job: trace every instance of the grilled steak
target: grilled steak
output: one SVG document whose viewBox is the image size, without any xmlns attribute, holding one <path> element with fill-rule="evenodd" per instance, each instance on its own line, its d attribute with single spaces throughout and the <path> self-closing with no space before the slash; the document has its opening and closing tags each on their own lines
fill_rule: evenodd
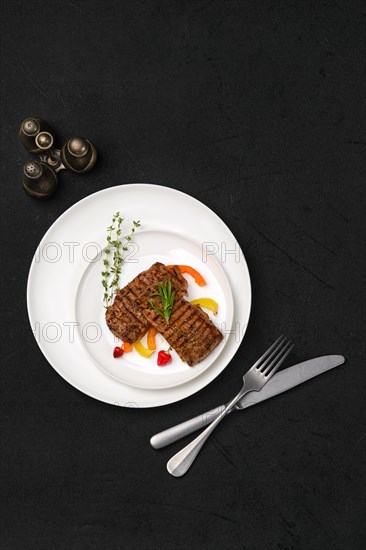
<svg viewBox="0 0 366 550">
<path fill-rule="evenodd" d="M 151 325 L 167 340 L 169 344 L 178 354 L 183 361 L 187 362 L 189 366 L 193 366 L 201 361 L 219 344 L 223 337 L 222 333 L 219 330 L 212 322 L 204 311 L 199 306 L 191 304 L 182 298 L 175 301 L 172 313 L 168 323 L 151 308 L 147 308 L 143 310 L 143 314 Z"/>
<path fill-rule="evenodd" d="M 116 336 L 129 343 L 134 343 L 146 333 L 150 323 L 142 311 L 148 307 L 148 300 L 150 296 L 156 289 L 158 283 L 164 283 L 169 279 L 171 280 L 173 289 L 175 293 L 176 300 L 180 300 L 187 292 L 187 282 L 180 272 L 178 268 L 169 269 L 158 261 L 147 270 L 142 272 L 116 294 L 113 305 L 108 308 L 106 314 L 106 321 L 109 328 Z"/>
<path fill-rule="evenodd" d="M 192 366 L 203 360 L 222 340 L 223 335 L 199 306 L 191 304 L 183 298 L 187 293 L 187 283 L 177 267 L 170 269 L 158 262 L 149 269 L 142 272 L 116 294 L 113 305 L 108 308 L 106 314 L 106 322 L 111 331 L 125 342 L 134 343 L 143 336 L 151 324 L 167 340 L 169 344 L 188 365 Z M 158 283 L 163 284 L 170 278 L 175 295 L 174 305 L 169 321 L 164 320 L 149 304 L 149 298 L 155 290 Z M 154 297 L 153 301 L 159 306 L 160 297 Z"/>
</svg>

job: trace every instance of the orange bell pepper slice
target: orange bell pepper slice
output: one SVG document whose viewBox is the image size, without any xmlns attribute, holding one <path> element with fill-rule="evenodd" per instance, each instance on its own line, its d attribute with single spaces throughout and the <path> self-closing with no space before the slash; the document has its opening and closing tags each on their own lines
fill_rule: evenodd
<svg viewBox="0 0 366 550">
<path fill-rule="evenodd" d="M 131 352 L 133 347 L 133 344 L 131 344 L 127 342 L 123 342 L 123 349 L 125 353 Z"/>
<path fill-rule="evenodd" d="M 201 287 L 206 285 L 206 281 L 205 280 L 202 276 L 197 270 L 190 266 L 184 265 L 180 265 L 176 264 L 179 269 L 181 273 L 186 273 L 193 277 L 196 283 Z M 173 265 L 169 265 L 165 267 L 172 268 L 173 268 L 175 264 Z"/>
<path fill-rule="evenodd" d="M 157 331 L 154 327 L 150 327 L 147 334 L 147 346 L 149 350 L 155 350 L 156 348 L 156 344 L 155 337 L 157 333 Z"/>
</svg>

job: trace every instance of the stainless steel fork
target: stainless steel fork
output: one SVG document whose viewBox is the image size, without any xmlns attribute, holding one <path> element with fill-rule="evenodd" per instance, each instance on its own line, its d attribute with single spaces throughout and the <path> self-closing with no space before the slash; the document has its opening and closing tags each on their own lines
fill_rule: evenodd
<svg viewBox="0 0 366 550">
<path fill-rule="evenodd" d="M 251 391 L 259 391 L 273 375 L 281 365 L 294 346 L 285 337 L 280 336 L 258 360 L 243 377 L 243 386 L 239 393 L 231 400 L 222 412 L 204 431 L 189 444 L 170 459 L 167 465 L 168 472 L 175 477 L 179 477 L 185 474 L 188 470 L 206 441 L 215 428 L 245 394 Z"/>
</svg>

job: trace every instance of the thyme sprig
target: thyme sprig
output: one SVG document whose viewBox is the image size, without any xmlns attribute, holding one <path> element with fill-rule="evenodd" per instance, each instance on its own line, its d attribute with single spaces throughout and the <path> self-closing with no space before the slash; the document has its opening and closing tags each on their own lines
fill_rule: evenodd
<svg viewBox="0 0 366 550">
<path fill-rule="evenodd" d="M 175 293 L 172 289 L 172 284 L 170 279 L 162 284 L 157 284 L 157 292 L 152 293 L 148 301 L 151 307 L 164 319 L 168 322 L 170 318 L 172 311 L 174 303 Z M 161 308 L 155 303 L 154 303 L 152 299 L 155 295 L 160 298 L 162 306 Z"/>
<path fill-rule="evenodd" d="M 120 212 L 116 212 L 113 216 L 111 225 L 107 229 L 107 244 L 103 261 L 104 268 L 102 272 L 102 285 L 104 290 L 103 297 L 104 306 L 107 308 L 112 304 L 114 297 L 119 288 L 119 279 L 124 258 L 130 242 L 137 228 L 140 227 L 140 221 L 133 221 L 133 225 L 129 234 L 121 239 L 123 218 L 120 216 Z"/>
</svg>

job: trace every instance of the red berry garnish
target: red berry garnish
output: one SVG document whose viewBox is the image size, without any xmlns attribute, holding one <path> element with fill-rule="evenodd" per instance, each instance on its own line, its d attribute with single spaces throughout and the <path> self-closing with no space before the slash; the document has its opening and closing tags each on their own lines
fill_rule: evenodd
<svg viewBox="0 0 366 550">
<path fill-rule="evenodd" d="M 119 346 L 116 346 L 113 351 L 113 357 L 116 358 L 120 357 L 124 354 L 124 350 Z"/>
<path fill-rule="evenodd" d="M 169 353 L 170 347 L 168 351 L 163 350 L 159 351 L 157 359 L 157 365 L 160 366 L 164 366 L 170 363 L 172 360 L 171 354 Z"/>
</svg>

